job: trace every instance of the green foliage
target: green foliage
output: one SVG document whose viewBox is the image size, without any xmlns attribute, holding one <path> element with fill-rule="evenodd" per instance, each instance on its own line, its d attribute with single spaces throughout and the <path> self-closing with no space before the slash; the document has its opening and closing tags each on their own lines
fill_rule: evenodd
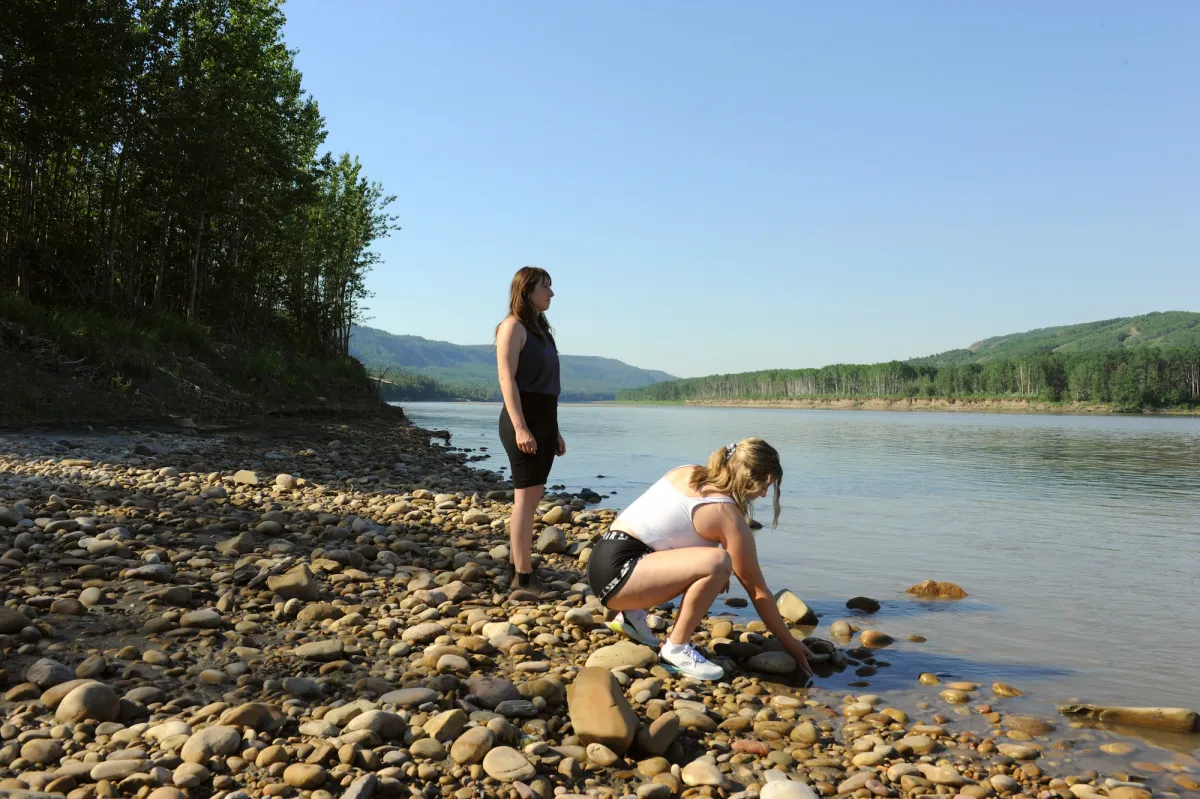
<svg viewBox="0 0 1200 799">
<path fill-rule="evenodd" d="M 436 387 L 417 388 L 415 383 L 409 391 L 440 392 L 440 396 L 403 396 L 396 399 L 451 399 L 500 400 L 495 350 L 489 345 L 459 345 L 412 336 L 394 335 L 381 330 L 356 325 L 352 330 L 350 352 L 376 373 L 402 373 L 408 377 L 421 376 L 436 382 Z M 560 355 L 563 401 L 612 400 L 619 389 L 638 387 L 657 381 L 674 379 L 671 375 L 659 371 L 639 369 L 616 360 L 590 356 Z"/>
<path fill-rule="evenodd" d="M 130 377 L 148 377 L 157 365 L 174 355 L 204 357 L 214 353 L 209 329 L 166 315 L 150 315 L 138 320 L 90 308 L 43 308 L 16 294 L 0 292 L 0 319 L 21 325 L 32 334 L 46 339 L 65 357 L 72 360 L 83 359 L 103 367 L 106 372 L 117 373 Z"/>
<path fill-rule="evenodd" d="M 87 321 L 87 330 L 102 333 L 137 318 L 141 332 L 181 326 L 175 339 L 199 347 L 210 330 L 256 341 L 267 333 L 271 345 L 287 352 L 340 357 L 346 355 L 351 325 L 368 293 L 363 279 L 378 259 L 370 245 L 396 227 L 385 211 L 392 199 L 364 177 L 357 159 L 318 153 L 326 134 L 315 100 L 302 91 L 301 77 L 282 38 L 284 19 L 278 0 L 94 0 L 88 3 L 9 0 L 4 6 L 0 50 L 0 292 L 11 291 L 43 308 L 102 309 L 118 313 Z M 263 355 L 261 378 L 277 373 L 279 363 Z M 107 339 L 95 343 L 94 349 L 122 343 Z"/>
<path fill-rule="evenodd" d="M 376 388 L 360 362 L 350 357 L 299 353 L 265 336 L 252 341 L 218 337 L 211 329 L 168 315 L 129 316 L 87 308 L 43 308 L 16 294 L 0 293 L 0 354 L 12 379 L 2 386 L 1 422 L 35 419 L 140 418 L 149 416 L 254 412 L 305 404 L 346 406 L 377 401 Z"/>
<path fill-rule="evenodd" d="M 1075 353 L 1057 352 L 938 366 L 897 362 L 869 365 L 835 365 L 818 369 L 776 370 L 686 379 L 617 392 L 622 401 L 705 401 L 810 398 L 834 399 L 915 397 L 957 399 L 985 398 L 1109 404 L 1124 411 L 1158 408 L 1194 407 L 1200 404 L 1200 347 L 1139 347 Z"/>
</svg>

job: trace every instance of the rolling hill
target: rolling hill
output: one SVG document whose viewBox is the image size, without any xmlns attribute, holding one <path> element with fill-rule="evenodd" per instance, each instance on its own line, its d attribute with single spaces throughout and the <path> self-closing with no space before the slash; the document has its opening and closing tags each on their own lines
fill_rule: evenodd
<svg viewBox="0 0 1200 799">
<path fill-rule="evenodd" d="M 1078 324 L 1045 328 L 984 339 L 964 349 L 950 350 L 939 354 L 907 360 L 909 364 L 941 366 L 968 363 L 985 363 L 996 360 L 1051 352 L 1076 353 L 1155 346 L 1170 347 L 1200 347 L 1200 313 L 1171 311 Z"/>
<path fill-rule="evenodd" d="M 375 328 L 354 325 L 351 332 L 350 353 L 376 374 L 384 374 L 398 383 L 420 387 L 423 391 L 406 398 L 452 399 L 499 399 L 496 371 L 496 355 L 491 345 L 461 345 L 414 336 L 392 334 Z M 562 399 L 568 401 L 612 400 L 618 390 L 641 387 L 656 382 L 676 379 L 665 372 L 634 367 L 614 359 L 562 354 L 561 359 Z M 403 375 L 418 376 L 427 380 L 404 380 Z"/>
<path fill-rule="evenodd" d="M 916 359 L 872 364 L 835 364 L 817 368 L 764 370 L 660 382 L 618 392 L 618 400 L 722 403 L 788 400 L 819 401 L 918 398 L 949 401 L 989 399 L 1096 404 L 1127 411 L 1155 408 L 1191 409 L 1200 405 L 1200 313 L 1158 312 L 1145 315 L 1035 330 L 985 339 L 965 348 Z"/>
</svg>

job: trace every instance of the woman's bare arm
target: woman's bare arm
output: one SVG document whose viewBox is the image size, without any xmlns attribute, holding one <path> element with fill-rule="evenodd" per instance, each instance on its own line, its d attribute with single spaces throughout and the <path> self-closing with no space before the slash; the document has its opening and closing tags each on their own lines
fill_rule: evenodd
<svg viewBox="0 0 1200 799">
<path fill-rule="evenodd" d="M 800 668 L 807 673 L 812 674 L 806 658 L 811 654 L 805 645 L 794 637 L 778 610 L 774 598 L 766 584 L 760 565 L 754 537 L 745 520 L 735 506 L 721 504 L 724 518 L 721 527 L 722 542 L 731 559 L 734 572 L 750 597 L 758 614 L 769 631 L 782 642 L 785 648 L 796 660 Z"/>
</svg>

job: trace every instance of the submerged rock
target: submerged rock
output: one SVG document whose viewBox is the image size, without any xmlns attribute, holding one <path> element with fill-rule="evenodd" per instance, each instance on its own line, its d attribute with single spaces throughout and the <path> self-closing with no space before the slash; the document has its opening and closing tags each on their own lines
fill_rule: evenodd
<svg viewBox="0 0 1200 799">
<path fill-rule="evenodd" d="M 907 589 L 907 592 L 916 596 L 928 598 L 959 599 L 964 598 L 969 595 L 959 586 L 951 582 L 940 582 L 932 580 L 927 580 Z"/>
</svg>

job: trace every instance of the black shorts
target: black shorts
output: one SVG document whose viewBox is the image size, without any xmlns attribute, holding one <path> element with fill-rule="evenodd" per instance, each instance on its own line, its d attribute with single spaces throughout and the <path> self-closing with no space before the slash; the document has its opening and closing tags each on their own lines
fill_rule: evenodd
<svg viewBox="0 0 1200 799">
<path fill-rule="evenodd" d="M 604 534 L 594 548 L 588 562 L 588 582 L 594 594 L 604 604 L 622 588 L 632 574 L 634 567 L 640 559 L 654 550 L 641 541 L 623 532 L 611 530 Z"/>
<path fill-rule="evenodd" d="M 512 483 L 515 488 L 525 488 L 546 484 L 557 449 L 558 434 L 557 411 L 557 396 L 546 394 L 520 392 L 523 415 L 537 445 L 537 453 L 529 454 L 521 451 L 517 445 L 515 430 L 506 407 L 502 407 L 499 422 L 499 435 L 510 462 Z"/>
</svg>

